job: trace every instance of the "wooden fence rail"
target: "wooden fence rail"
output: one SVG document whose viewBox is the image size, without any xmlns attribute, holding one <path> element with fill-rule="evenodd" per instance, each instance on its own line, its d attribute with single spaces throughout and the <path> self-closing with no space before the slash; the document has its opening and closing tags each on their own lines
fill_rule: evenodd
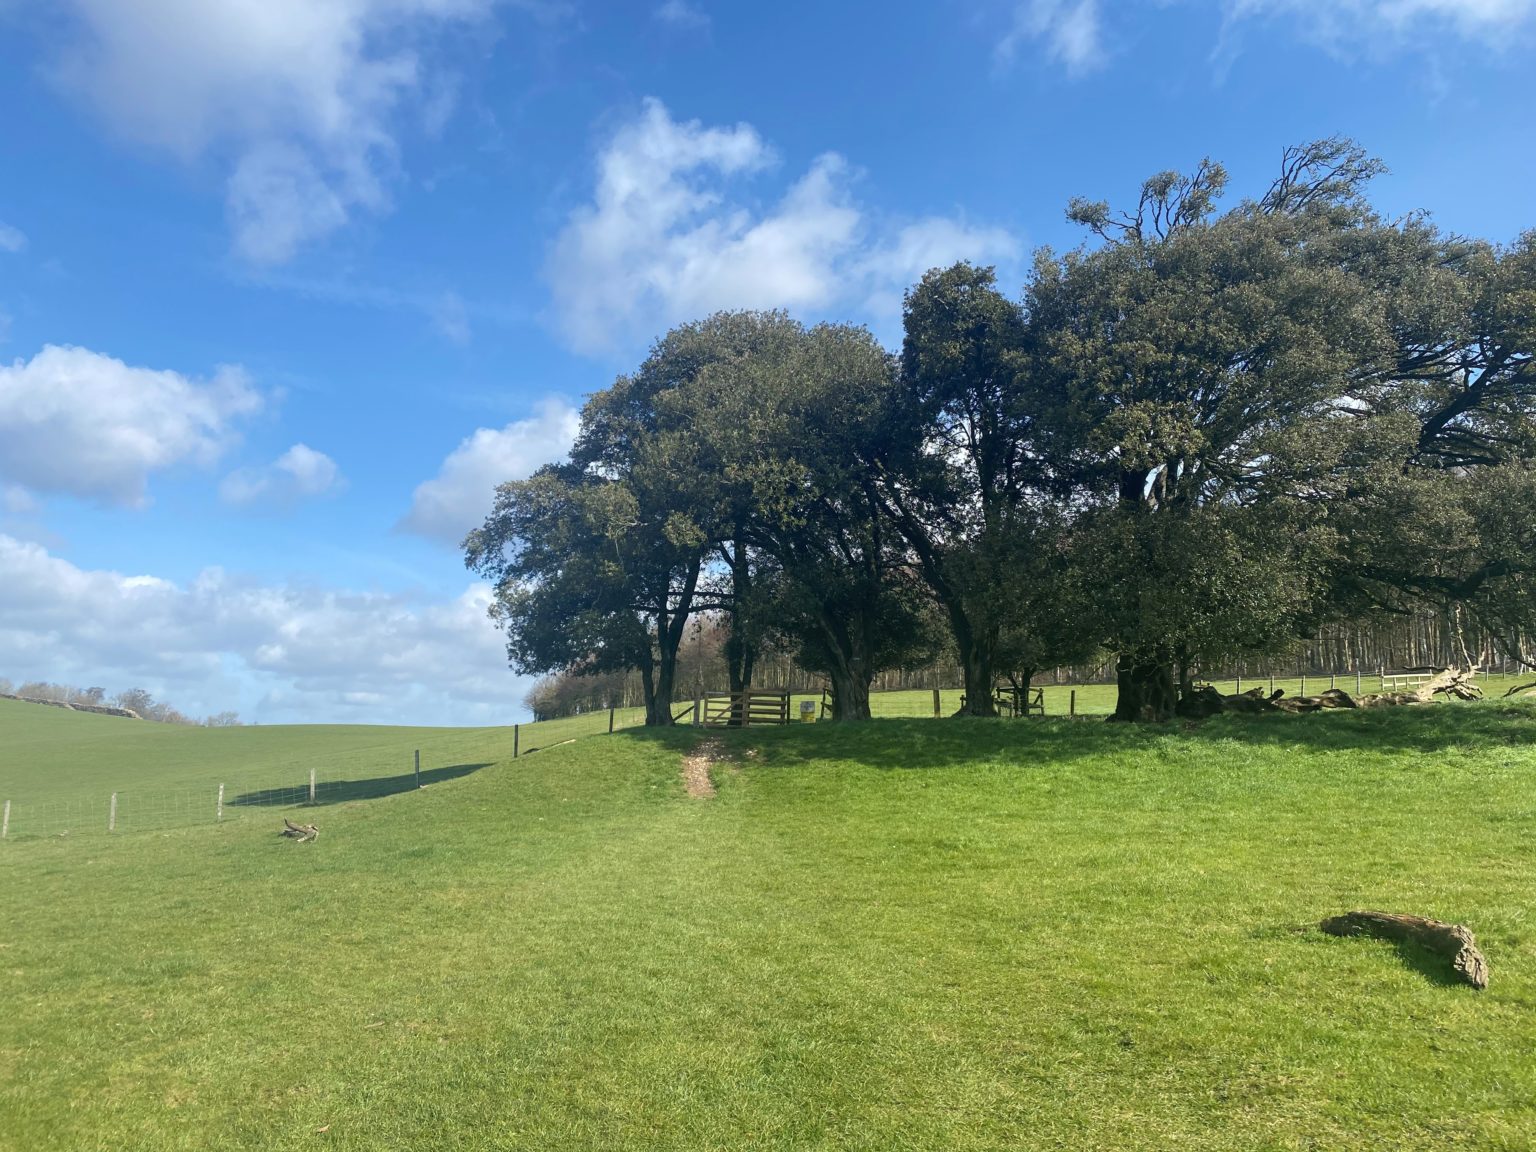
<svg viewBox="0 0 1536 1152">
<path fill-rule="evenodd" d="M 790 713 L 790 693 L 784 692 L 754 690 L 740 693 L 708 693 L 703 698 L 702 725 L 709 727 L 780 725 L 788 724 Z"/>
</svg>

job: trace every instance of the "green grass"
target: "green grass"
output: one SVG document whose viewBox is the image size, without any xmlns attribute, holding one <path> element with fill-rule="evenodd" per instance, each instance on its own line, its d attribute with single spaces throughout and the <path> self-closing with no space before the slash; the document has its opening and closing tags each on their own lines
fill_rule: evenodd
<svg viewBox="0 0 1536 1152">
<path fill-rule="evenodd" d="M 420 791 L 338 803 L 316 813 L 322 839 L 307 846 L 279 840 L 276 817 L 122 837 L 0 844 L 0 1149 L 62 1149 L 1165 1149 L 1532 1148 L 1536 1135 L 1536 709 L 1488 704 L 1384 712 L 1218 719 L 1199 727 L 1125 728 L 1092 723 L 901 720 L 722 734 L 733 760 L 715 767 L 716 799 L 686 799 L 677 767 L 695 732 L 627 732 L 506 760 L 498 730 L 458 733 L 455 756 L 489 765 Z M 1361 905 L 1468 922 L 1492 962 L 1488 992 L 1456 985 L 1438 961 L 1384 942 L 1323 937 L 1318 918 Z M 423 730 L 258 729 L 222 745 L 258 762 L 314 735 L 338 756 L 422 737 Z M 102 755 L 98 725 L 126 722 L 50 712 L 60 758 Z M 181 734 L 145 725 L 144 762 L 168 763 Z"/>
</svg>

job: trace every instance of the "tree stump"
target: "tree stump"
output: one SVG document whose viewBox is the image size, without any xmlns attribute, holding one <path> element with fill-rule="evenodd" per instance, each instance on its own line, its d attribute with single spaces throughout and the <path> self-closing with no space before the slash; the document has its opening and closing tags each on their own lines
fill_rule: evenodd
<svg viewBox="0 0 1536 1152">
<path fill-rule="evenodd" d="M 1486 958 L 1476 946 L 1472 932 L 1464 926 L 1410 915 L 1358 910 L 1323 920 L 1319 926 L 1323 932 L 1338 936 L 1370 935 L 1400 942 L 1415 943 L 1447 958 L 1458 975 L 1475 988 L 1484 989 L 1488 986 L 1489 968 Z"/>
</svg>

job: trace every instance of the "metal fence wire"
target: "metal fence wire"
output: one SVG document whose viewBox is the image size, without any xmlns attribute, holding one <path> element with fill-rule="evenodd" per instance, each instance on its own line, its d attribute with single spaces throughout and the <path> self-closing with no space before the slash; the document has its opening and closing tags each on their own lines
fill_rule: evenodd
<svg viewBox="0 0 1536 1152">
<path fill-rule="evenodd" d="M 245 820 L 269 810 L 312 808 L 412 791 L 424 785 L 455 778 L 489 766 L 486 733 L 466 731 L 432 747 L 432 759 L 450 761 L 447 765 L 423 768 L 419 751 L 396 771 L 379 763 L 383 747 L 354 748 L 332 757 L 323 768 L 289 762 L 263 778 L 216 780 L 201 784 L 159 788 L 131 787 L 30 798 L 24 794 L 0 799 L 0 839 L 6 842 L 126 834 Z M 514 759 L 574 741 L 643 726 L 643 708 L 612 708 L 502 729 L 504 740 L 494 759 Z M 1332 687 L 1368 691 L 1405 686 L 1422 675 L 1350 672 L 1331 675 L 1284 678 L 1267 676 L 1217 681 L 1222 692 L 1258 688 L 1300 696 Z M 964 692 L 958 689 L 877 691 L 870 694 L 873 718 L 944 718 L 960 711 Z M 1044 685 L 1038 692 L 1045 717 L 1100 716 L 1113 712 L 1116 688 L 1113 684 Z M 827 717 L 825 693 L 792 693 L 789 704 L 790 723 L 823 722 Z M 675 722 L 684 726 L 704 717 L 704 700 L 679 702 L 672 707 Z M 1520 677 L 1496 674 L 1480 678 L 1488 695 L 1497 695 Z"/>
</svg>

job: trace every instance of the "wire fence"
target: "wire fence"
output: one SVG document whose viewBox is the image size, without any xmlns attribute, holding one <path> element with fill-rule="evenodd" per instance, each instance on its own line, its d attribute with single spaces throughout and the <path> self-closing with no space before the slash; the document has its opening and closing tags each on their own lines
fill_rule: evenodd
<svg viewBox="0 0 1536 1152">
<path fill-rule="evenodd" d="M 312 809 L 406 792 L 475 772 L 498 760 L 515 759 L 575 741 L 643 726 L 646 714 L 642 708 L 614 708 L 494 730 L 470 730 L 436 742 L 430 750 L 433 765 L 423 766 L 420 749 L 401 766 L 399 746 L 361 746 L 329 757 L 324 766 L 288 762 L 256 776 L 219 779 L 210 772 L 208 782 L 175 786 L 85 790 L 51 795 L 0 797 L 0 841 L 15 842 L 49 838 L 106 836 L 242 821 L 278 810 Z M 1348 673 L 1291 677 L 1256 676 L 1213 681 L 1222 692 L 1236 692 L 1257 688 L 1299 696 L 1335 687 L 1358 693 L 1409 688 L 1427 676 L 1419 673 Z M 965 693 L 960 689 L 874 691 L 869 697 L 874 719 L 942 719 L 960 712 Z M 1114 711 L 1116 689 L 1113 684 L 1050 684 L 1036 687 L 1044 717 L 1101 717 Z M 791 693 L 789 714 L 793 723 L 826 721 L 828 700 L 823 692 Z M 1531 677 L 1496 673 L 1478 678 L 1488 696 L 1499 696 L 1508 686 L 1527 682 Z M 704 716 L 702 700 L 676 702 L 671 709 L 676 724 L 689 725 Z"/>
<path fill-rule="evenodd" d="M 237 778 L 171 787 L 139 787 L 62 793 L 34 798 L 23 795 L 0 800 L 0 840 L 14 841 L 118 835 L 233 822 L 271 814 L 272 810 L 309 810 L 412 791 L 491 766 L 486 759 L 422 768 L 418 754 L 403 773 L 365 776 L 340 775 L 333 769 L 241 780 Z"/>
</svg>

